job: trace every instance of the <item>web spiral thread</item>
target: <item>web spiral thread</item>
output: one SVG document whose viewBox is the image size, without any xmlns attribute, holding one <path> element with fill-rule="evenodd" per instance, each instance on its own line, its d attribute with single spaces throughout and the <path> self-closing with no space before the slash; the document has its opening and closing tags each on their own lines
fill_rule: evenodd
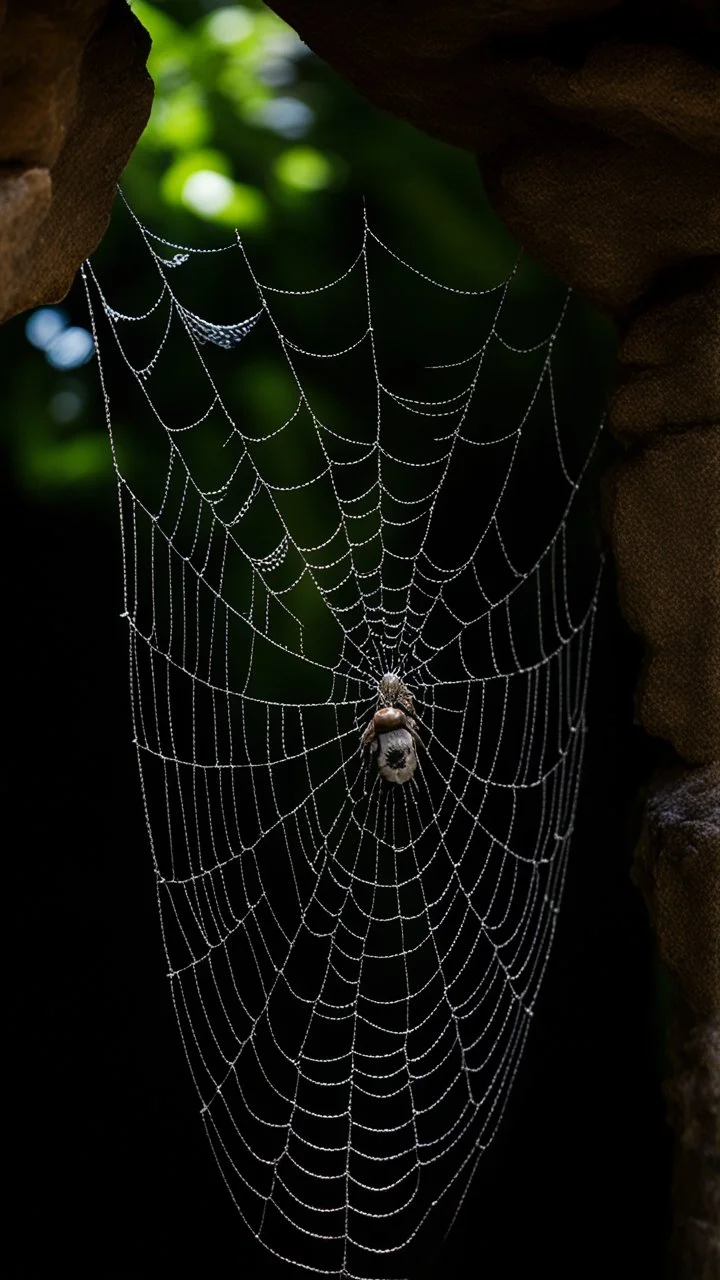
<svg viewBox="0 0 720 1280">
<path fill-rule="evenodd" d="M 231 1195 L 251 1232 L 277 1256 L 318 1273 L 376 1280 L 404 1274 L 429 1216 L 453 1222 L 480 1157 L 496 1133 L 526 1040 L 555 930 L 578 796 L 590 652 L 600 573 L 596 559 L 584 596 L 573 584 L 571 522 L 594 442 L 586 439 L 579 465 L 569 444 L 576 426 L 559 404 L 553 362 L 570 304 L 565 299 L 547 336 L 526 346 L 510 343 L 505 321 L 520 267 L 490 290 L 455 290 L 408 265 L 377 237 L 365 217 L 358 254 L 339 279 L 302 291 L 261 283 L 239 238 L 222 253 L 249 302 L 241 320 L 226 325 L 200 317 L 183 298 L 183 277 L 203 253 L 167 243 L 137 223 L 157 283 L 156 298 L 138 315 L 111 306 L 90 263 L 85 269 L 119 493 L 134 730 L 173 999 L 208 1138 Z M 377 323 L 373 272 L 383 263 L 422 291 L 429 316 L 438 298 L 470 308 L 465 355 L 438 352 L 394 378 L 386 358 L 391 326 Z M 362 734 L 377 706 L 379 681 L 392 671 L 411 688 L 422 737 L 417 773 L 403 787 L 384 783 L 359 748 Z M 121 368 L 129 376 L 163 484 L 133 474 L 111 403 Z M 243 369 L 255 341 L 270 354 L 289 406 L 259 430 L 243 394 Z M 304 336 L 304 310 L 354 288 L 359 320 L 355 333 L 316 346 Z M 482 380 L 491 367 L 512 388 L 515 368 L 524 370 L 503 425 Z M 204 400 L 163 402 L 169 362 L 179 383 L 189 368 Z M 340 371 L 333 396 L 323 399 L 322 375 L 329 364 Z M 540 484 L 548 489 L 524 512 L 521 506 Z M 532 480 L 540 449 L 543 480 Z"/>
</svg>

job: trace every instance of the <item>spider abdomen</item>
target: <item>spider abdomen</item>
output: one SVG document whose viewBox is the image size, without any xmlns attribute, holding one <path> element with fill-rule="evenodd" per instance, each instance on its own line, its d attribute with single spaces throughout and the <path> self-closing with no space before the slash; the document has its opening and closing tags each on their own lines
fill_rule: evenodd
<svg viewBox="0 0 720 1280">
<path fill-rule="evenodd" d="M 376 712 L 373 719 L 374 728 L 376 734 L 385 734 L 393 730 L 405 728 L 407 720 L 405 713 L 400 707 L 380 707 Z"/>
<path fill-rule="evenodd" d="M 376 738 L 377 748 L 377 762 L 379 773 L 386 781 L 401 784 L 407 782 L 413 775 L 417 766 L 417 753 L 413 737 L 407 728 L 397 728 L 387 732 L 378 733 Z"/>
</svg>

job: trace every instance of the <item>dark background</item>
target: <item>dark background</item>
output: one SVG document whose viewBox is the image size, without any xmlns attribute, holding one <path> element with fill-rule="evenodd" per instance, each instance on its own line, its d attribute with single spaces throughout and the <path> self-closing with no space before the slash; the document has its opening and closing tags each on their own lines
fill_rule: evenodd
<svg viewBox="0 0 720 1280">
<path fill-rule="evenodd" d="M 4 1250 L 11 1276 L 81 1275 L 108 1277 L 293 1275 L 254 1245 L 232 1206 L 204 1137 L 169 998 L 154 889 L 131 737 L 116 508 L 95 365 L 56 369 L 27 342 L 21 317 L 7 326 L 0 339 L 4 391 L 2 413 L 6 683 L 5 860 L 10 879 L 8 972 L 9 1168 L 14 1196 Z M 644 909 L 629 877 L 634 821 L 633 797 L 649 770 L 652 751 L 631 721 L 639 649 L 618 615 L 611 563 L 603 585 L 588 716 L 590 726 L 579 817 L 555 946 L 525 1057 L 499 1135 L 480 1165 L 460 1220 L 442 1251 L 414 1276 L 520 1277 L 541 1270 L 558 1277 L 662 1275 L 668 1216 L 669 1146 L 660 1087 L 663 1069 L 663 997 Z M 322 252 L 329 277 L 355 241 L 360 192 L 365 194 L 393 245 L 475 287 L 514 251 L 484 201 L 472 161 L 372 111 L 312 57 L 277 54 L 281 24 L 263 12 L 238 43 L 211 43 L 205 4 L 136 7 L 154 29 L 158 108 L 123 184 L 138 213 L 174 241 L 211 245 L 226 241 L 228 222 L 240 220 L 257 257 L 286 278 Z M 185 176 L 210 165 L 240 186 L 225 214 L 201 217 L 182 198 Z M 612 337 L 600 321 L 587 316 L 577 377 L 578 417 L 587 414 L 588 361 L 597 380 L 610 365 Z M 100 252 L 104 273 L 131 289 L 146 268 L 119 218 Z M 292 138 L 272 127 L 260 109 L 279 97 L 294 97 L 315 113 Z M 88 326 L 79 287 L 63 305 L 72 324 Z"/>
</svg>

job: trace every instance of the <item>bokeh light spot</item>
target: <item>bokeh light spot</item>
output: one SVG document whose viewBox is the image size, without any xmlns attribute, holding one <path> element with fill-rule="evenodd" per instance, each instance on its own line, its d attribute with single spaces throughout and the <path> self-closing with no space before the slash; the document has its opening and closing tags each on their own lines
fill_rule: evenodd
<svg viewBox="0 0 720 1280">
<path fill-rule="evenodd" d="M 294 147 L 283 152 L 276 161 L 274 168 L 277 178 L 286 186 L 296 190 L 311 192 L 323 189 L 329 185 L 333 177 L 333 168 L 328 158 L 320 152 L 310 147 Z"/>
<path fill-rule="evenodd" d="M 245 114 L 251 122 L 271 129 L 279 135 L 292 139 L 304 136 L 314 121 L 314 112 L 306 104 L 291 96 L 281 96 L 258 104 Z"/>
<path fill-rule="evenodd" d="M 38 349 L 45 350 L 62 332 L 68 324 L 68 316 L 62 309 L 53 307 L 43 307 L 33 312 L 29 317 L 25 326 L 25 334 L 29 342 Z"/>
<path fill-rule="evenodd" d="M 212 40 L 221 45 L 230 45 L 238 43 L 248 38 L 254 30 L 255 20 L 253 13 L 242 5 L 231 6 L 218 9 L 209 16 L 207 23 L 207 30 Z"/>
<path fill-rule="evenodd" d="M 185 204 L 196 212 L 204 216 L 212 217 L 227 208 L 233 199 L 233 183 L 227 176 L 212 170 L 202 169 L 191 174 L 185 181 L 182 191 L 182 199 Z"/>
<path fill-rule="evenodd" d="M 264 37 L 263 46 L 267 53 L 281 57 L 304 57 L 309 51 L 308 46 L 303 43 L 295 32 L 287 28 L 283 30 L 279 29 Z"/>
<path fill-rule="evenodd" d="M 284 57 L 269 57 L 261 66 L 257 73 L 257 79 L 263 84 L 273 88 L 287 85 L 293 82 L 297 77 L 297 71 L 293 61 Z"/>
<path fill-rule="evenodd" d="M 213 169 L 200 169 L 189 174 L 184 180 L 180 194 L 181 203 L 201 218 L 220 223 L 225 226 L 247 230 L 259 227 L 266 221 L 268 213 L 266 200 L 257 188 L 235 182 L 228 176 Z"/>
<path fill-rule="evenodd" d="M 64 389 L 57 392 L 50 398 L 49 405 L 50 412 L 55 421 L 61 424 L 65 424 L 74 421 L 82 411 L 85 400 L 78 390 L 70 389 Z"/>
<path fill-rule="evenodd" d="M 63 330 L 45 348 L 46 359 L 55 369 L 66 370 L 77 368 L 88 362 L 94 353 L 94 343 L 92 335 L 88 330 L 78 326 L 74 326 Z"/>
</svg>

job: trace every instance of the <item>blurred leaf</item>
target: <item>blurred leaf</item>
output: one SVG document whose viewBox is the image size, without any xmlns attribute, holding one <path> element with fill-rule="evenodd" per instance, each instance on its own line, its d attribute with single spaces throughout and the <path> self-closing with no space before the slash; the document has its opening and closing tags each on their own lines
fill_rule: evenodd
<svg viewBox="0 0 720 1280">
<path fill-rule="evenodd" d="M 232 102 L 241 108 L 250 103 L 261 104 L 270 98 L 270 90 L 258 80 L 247 59 L 239 56 L 225 59 L 216 79 L 217 88 Z"/>
<path fill-rule="evenodd" d="M 66 440 L 37 442 L 34 447 L 23 450 L 19 456 L 19 467 L 26 486 L 31 489 L 42 490 L 70 490 L 110 478 L 112 471 L 111 454 L 105 434 L 85 432 Z"/>
<path fill-rule="evenodd" d="M 212 43 L 225 48 L 230 47 L 235 48 L 249 39 L 255 33 L 257 13 L 240 4 L 220 8 L 207 17 L 204 24 L 204 32 Z"/>
<path fill-rule="evenodd" d="M 231 174 L 231 165 L 227 156 L 217 150 L 201 149 L 180 156 L 166 171 L 162 179 L 162 191 L 169 203 L 182 206 L 201 218 L 227 226 L 250 229 L 262 226 L 267 218 L 267 201 L 256 187 L 234 181 Z"/>
<path fill-rule="evenodd" d="M 326 155 L 313 148 L 304 146 L 290 148 L 281 153 L 274 165 L 274 172 L 279 181 L 287 187 L 297 191 L 314 192 L 329 186 L 333 180 L 334 174 L 333 165 Z"/>
<path fill-rule="evenodd" d="M 144 145 L 179 150 L 198 147 L 210 140 L 213 131 L 212 120 L 206 106 L 204 96 L 196 84 L 186 84 L 158 97 L 142 141 Z"/>
<path fill-rule="evenodd" d="M 183 191 L 183 203 L 196 214 L 225 226 L 246 230 L 258 229 L 267 220 L 267 205 L 264 197 L 255 187 L 238 183 L 208 171 L 201 171 L 188 179 Z"/>
<path fill-rule="evenodd" d="M 207 171 L 231 177 L 231 165 L 227 156 L 215 149 L 198 149 L 183 154 L 171 164 L 162 177 L 162 190 L 165 197 L 173 204 L 182 204 L 185 184 L 192 175 L 202 171 Z"/>
<path fill-rule="evenodd" d="M 137 18 L 149 32 L 152 38 L 154 52 L 172 42 L 182 38 L 182 28 L 169 15 L 147 0 L 130 0 L 130 6 Z"/>
<path fill-rule="evenodd" d="M 164 81 L 177 81 L 180 76 L 187 74 L 191 44 L 188 34 L 165 13 L 145 0 L 132 0 L 131 6 L 136 16 L 149 33 L 152 40 L 152 46 L 148 61 L 148 69 L 158 89 L 162 89 Z"/>
</svg>

